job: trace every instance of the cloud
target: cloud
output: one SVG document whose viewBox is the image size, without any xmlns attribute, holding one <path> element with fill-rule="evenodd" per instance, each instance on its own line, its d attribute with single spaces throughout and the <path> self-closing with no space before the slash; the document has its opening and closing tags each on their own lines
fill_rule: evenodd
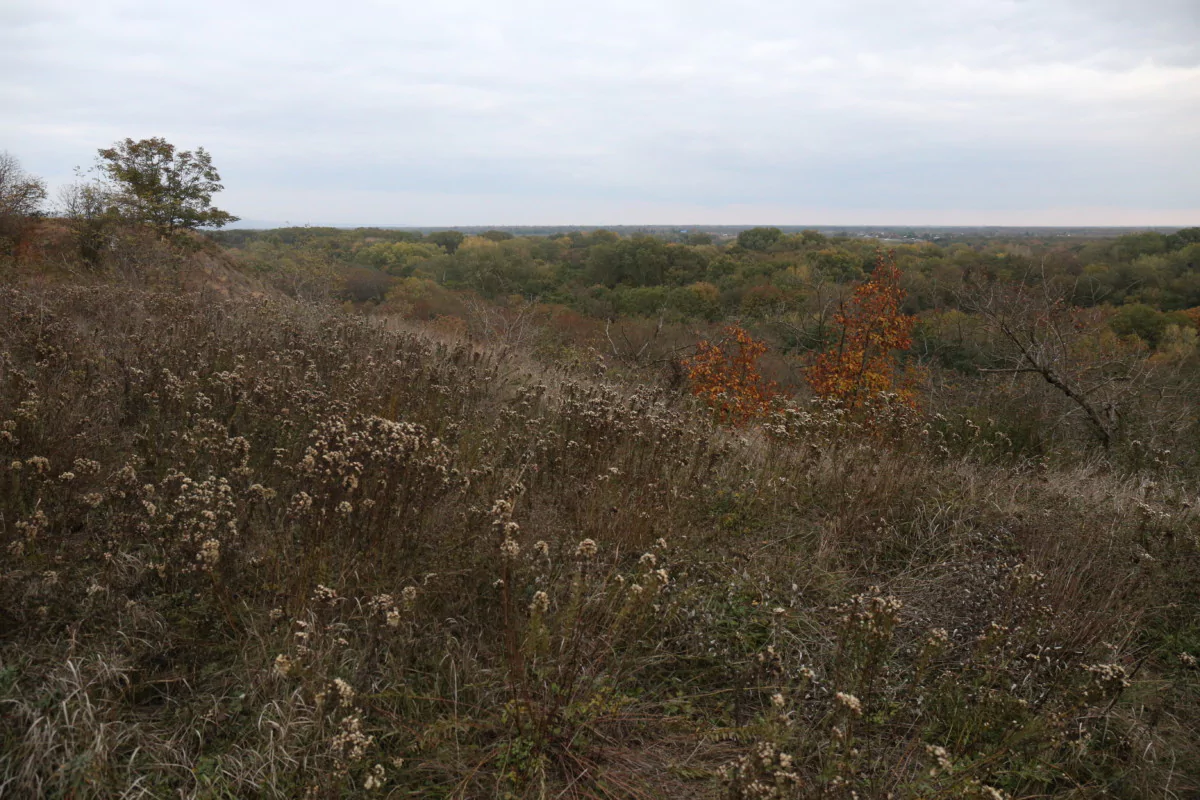
<svg viewBox="0 0 1200 800">
<path fill-rule="evenodd" d="M 229 188 L 221 203 L 243 217 L 353 223 L 456 224 L 555 221 L 592 222 L 751 221 L 740 214 L 817 214 L 805 220 L 872 214 L 871 223 L 927 214 L 931 223 L 949 217 L 1095 213 L 1094 225 L 1136 214 L 1168 224 L 1187 223 L 1200 205 L 1200 167 L 1192 151 L 1200 133 L 1200 8 L 1191 0 L 940 0 L 839 2 L 611 0 L 603 3 L 454 1 L 427 3 L 212 2 L 203 6 L 158 0 L 17 0 L 0 11 L 0 104 L 0 146 L 58 182 L 116 138 L 162 135 L 184 148 L 202 145 L 212 152 Z"/>
</svg>

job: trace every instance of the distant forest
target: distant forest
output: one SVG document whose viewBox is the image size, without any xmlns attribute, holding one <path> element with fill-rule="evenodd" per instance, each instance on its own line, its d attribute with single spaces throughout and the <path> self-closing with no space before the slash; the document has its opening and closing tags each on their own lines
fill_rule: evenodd
<svg viewBox="0 0 1200 800">
<path fill-rule="evenodd" d="M 880 248 L 894 250 L 907 295 L 903 310 L 922 317 L 927 335 L 938 328 L 943 314 L 963 307 L 980 283 L 1017 281 L 1047 285 L 1078 307 L 1107 309 L 1111 327 L 1157 348 L 1169 326 L 1195 326 L 1200 302 L 1200 227 L 1169 232 L 1145 231 L 1102 237 L 1083 229 L 1049 229 L 1041 234 L 993 236 L 984 229 L 922 229 L 881 231 L 896 236 L 931 236 L 930 241 L 912 242 L 763 227 L 742 230 L 724 241 L 720 231 L 621 234 L 608 229 L 571 230 L 548 235 L 514 235 L 510 231 L 488 230 L 477 233 L 383 229 L 289 228 L 263 231 L 233 230 L 211 234 L 220 244 L 234 249 L 246 267 L 277 278 L 293 290 L 333 291 L 356 304 L 389 306 L 417 319 L 459 315 L 471 295 L 508 304 L 535 302 L 598 319 L 625 317 L 664 319 L 669 322 L 740 320 L 779 328 L 784 349 L 820 344 L 821 312 L 844 286 L 866 278 Z"/>
</svg>

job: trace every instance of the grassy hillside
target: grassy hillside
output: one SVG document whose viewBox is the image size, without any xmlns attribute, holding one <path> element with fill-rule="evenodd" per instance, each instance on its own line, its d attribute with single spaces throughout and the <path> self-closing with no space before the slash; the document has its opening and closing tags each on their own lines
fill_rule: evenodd
<svg viewBox="0 0 1200 800">
<path fill-rule="evenodd" d="M 762 427 L 719 429 L 686 396 L 539 368 L 522 353 L 436 338 L 291 300 L 105 286 L 9 287 L 0 291 L 0 794 L 16 797 L 580 797 L 877 798 L 1190 797 L 1200 795 L 1200 518 L 1197 487 L 1173 471 L 1119 473 L 1089 452 L 1056 463 L 1018 459 L 968 419 L 892 419 L 885 438 L 817 406 L 782 412 Z"/>
</svg>

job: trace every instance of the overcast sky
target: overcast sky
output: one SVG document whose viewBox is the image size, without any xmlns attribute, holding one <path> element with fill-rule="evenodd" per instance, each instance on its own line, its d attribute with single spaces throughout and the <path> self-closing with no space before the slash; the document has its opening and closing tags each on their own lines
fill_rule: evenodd
<svg viewBox="0 0 1200 800">
<path fill-rule="evenodd" d="M 1035 224 L 1200 225 L 1200 0 L 588 0 L 430 0 L 411 2 L 207 0 L 3 0 L 0 4 L 0 148 L 18 157 L 26 169 L 61 184 L 117 138 L 163 136 L 185 150 L 203 146 L 211 153 L 226 186 L 216 204 L 246 219 L 333 224 Z"/>
</svg>

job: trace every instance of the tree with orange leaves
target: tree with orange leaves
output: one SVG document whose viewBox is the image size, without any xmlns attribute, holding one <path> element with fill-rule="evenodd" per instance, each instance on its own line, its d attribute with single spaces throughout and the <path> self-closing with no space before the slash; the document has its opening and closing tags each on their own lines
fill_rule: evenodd
<svg viewBox="0 0 1200 800">
<path fill-rule="evenodd" d="M 880 252 L 870 278 L 858 286 L 833 319 L 840 332 L 836 347 L 818 355 L 806 373 L 807 382 L 818 396 L 839 401 L 846 408 L 857 410 L 881 393 L 895 392 L 903 404 L 916 407 L 916 391 L 897 380 L 896 352 L 910 348 L 915 317 L 901 313 L 900 308 L 906 294 L 900 286 L 900 272 L 896 266 L 893 253 Z"/>
<path fill-rule="evenodd" d="M 738 425 L 766 413 L 772 400 L 778 393 L 777 385 L 764 379 L 759 372 L 758 361 L 767 351 L 767 345 L 754 338 L 740 325 L 729 325 L 724 330 L 725 337 L 718 342 L 700 341 L 697 345 L 696 354 L 683 364 L 691 384 L 692 392 L 706 402 L 716 413 L 721 422 Z"/>
</svg>

